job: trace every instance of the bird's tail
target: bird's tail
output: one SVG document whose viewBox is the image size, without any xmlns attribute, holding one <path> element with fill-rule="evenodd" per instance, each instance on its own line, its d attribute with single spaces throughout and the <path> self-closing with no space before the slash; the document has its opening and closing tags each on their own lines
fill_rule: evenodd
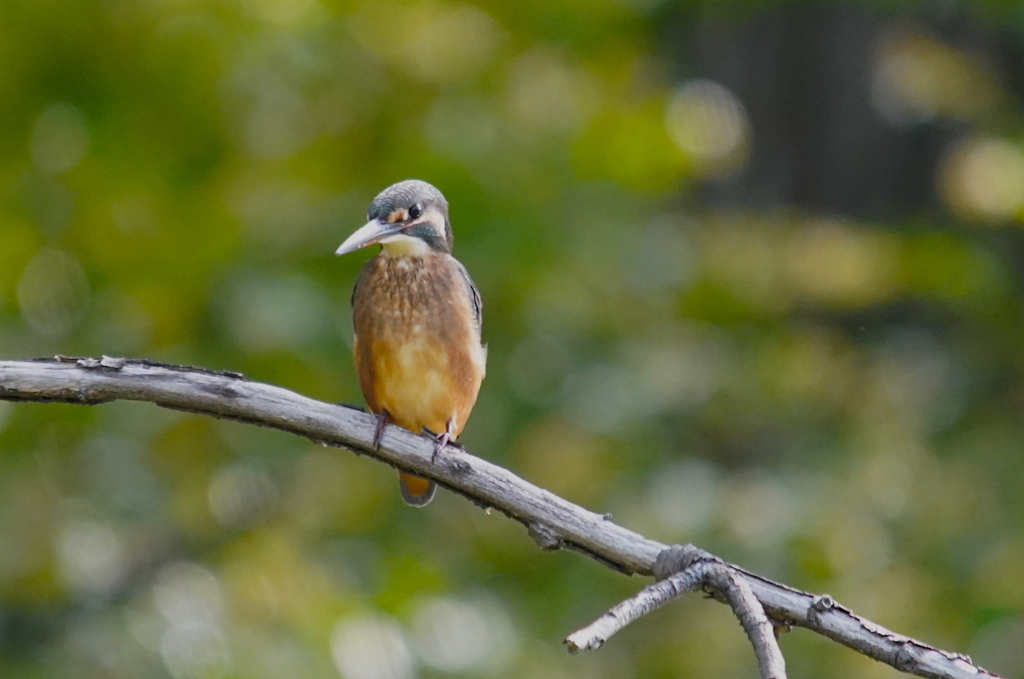
<svg viewBox="0 0 1024 679">
<path fill-rule="evenodd" d="M 436 484 L 432 481 L 416 476 L 403 473 L 399 473 L 399 477 L 401 493 L 403 499 L 409 506 L 421 507 L 426 505 L 431 502 L 435 494 L 436 488 Z"/>
</svg>

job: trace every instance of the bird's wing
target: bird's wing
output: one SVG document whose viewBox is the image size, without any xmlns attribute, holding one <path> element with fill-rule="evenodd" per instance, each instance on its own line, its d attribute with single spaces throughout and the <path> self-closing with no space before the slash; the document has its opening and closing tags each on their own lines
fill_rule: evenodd
<svg viewBox="0 0 1024 679">
<path fill-rule="evenodd" d="M 473 313 L 473 317 L 477 332 L 480 333 L 482 328 L 482 317 L 483 305 L 481 296 L 478 289 L 464 266 L 459 262 L 453 258 L 458 272 L 465 282 L 470 294 L 470 305 Z"/>
<path fill-rule="evenodd" d="M 361 282 L 366 274 L 367 267 L 364 265 L 356 279 L 355 284 L 354 282 L 350 300 L 350 306 L 354 307 L 356 296 Z"/>
</svg>

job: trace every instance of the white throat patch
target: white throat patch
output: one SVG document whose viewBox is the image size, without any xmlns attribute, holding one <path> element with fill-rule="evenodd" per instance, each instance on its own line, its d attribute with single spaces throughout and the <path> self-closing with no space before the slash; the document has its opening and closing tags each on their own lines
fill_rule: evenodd
<svg viewBox="0 0 1024 679">
<path fill-rule="evenodd" d="M 422 256 L 430 253 L 431 250 L 429 245 L 421 239 L 398 233 L 381 240 L 380 242 L 383 247 L 383 254 L 390 257 Z"/>
</svg>

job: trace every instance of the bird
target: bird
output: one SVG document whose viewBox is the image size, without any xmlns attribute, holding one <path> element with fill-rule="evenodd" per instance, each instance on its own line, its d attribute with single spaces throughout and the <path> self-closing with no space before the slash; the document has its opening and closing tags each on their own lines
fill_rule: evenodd
<svg viewBox="0 0 1024 679">
<path fill-rule="evenodd" d="M 432 461 L 460 434 L 475 404 L 486 369 L 486 347 L 481 343 L 482 297 L 465 267 L 452 256 L 453 237 L 447 201 L 439 190 L 425 181 L 412 179 L 399 182 L 380 192 L 368 207 L 367 221 L 339 246 L 335 255 L 343 255 L 379 243 L 381 250 L 362 267 L 353 289 L 351 300 L 355 335 L 354 358 L 360 386 L 370 411 L 377 416 L 373 445 L 379 449 L 386 425 L 390 422 L 415 433 L 426 433 L 435 439 Z M 425 507 L 434 497 L 437 485 L 431 480 L 399 472 L 401 496 L 408 505 Z"/>
</svg>

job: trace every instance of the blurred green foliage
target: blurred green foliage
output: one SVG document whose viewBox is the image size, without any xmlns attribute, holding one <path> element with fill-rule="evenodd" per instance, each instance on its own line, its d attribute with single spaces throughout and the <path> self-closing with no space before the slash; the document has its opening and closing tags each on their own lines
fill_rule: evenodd
<svg viewBox="0 0 1024 679">
<path fill-rule="evenodd" d="M 828 593 L 884 626 L 972 656 L 1005 676 L 1024 676 L 1024 383 L 1022 379 L 1024 163 L 1019 67 L 999 68 L 992 46 L 1019 51 L 1024 17 L 1014 2 L 972 5 L 973 44 L 964 48 L 921 3 L 850 3 L 873 50 L 865 58 L 831 42 L 820 49 L 864 68 L 864 86 L 850 86 L 879 128 L 910 136 L 943 129 L 934 166 L 911 172 L 931 197 L 871 213 L 821 208 L 771 192 L 786 172 L 756 173 L 776 126 L 743 93 L 707 73 L 721 25 L 758 36 L 777 3 L 709 3 L 649 0 L 465 1 L 251 0 L 6 0 L 0 8 L 0 356 L 125 355 L 229 369 L 327 401 L 362 402 L 352 366 L 348 295 L 363 256 L 332 257 L 378 190 L 409 176 L 434 182 L 450 200 L 457 251 L 483 291 L 490 371 L 463 440 L 468 448 L 541 485 L 665 543 L 690 541 L 795 586 Z M 0 403 L 0 675 L 7 677 L 346 677 L 756 677 L 754 655 L 725 607 L 685 600 L 641 621 L 593 655 L 569 657 L 559 639 L 643 585 L 573 554 L 542 555 L 520 527 L 444 493 L 423 512 L 402 505 L 392 469 L 272 431 L 120 402 L 98 408 Z M 893 676 L 894 671 L 805 632 L 782 638 L 792 676 Z M 844 127 L 826 125 L 814 148 L 843 142 Z M 840 153 L 819 169 L 828 178 L 856 160 Z M 866 173 L 900 188 L 893 164 Z"/>
</svg>

